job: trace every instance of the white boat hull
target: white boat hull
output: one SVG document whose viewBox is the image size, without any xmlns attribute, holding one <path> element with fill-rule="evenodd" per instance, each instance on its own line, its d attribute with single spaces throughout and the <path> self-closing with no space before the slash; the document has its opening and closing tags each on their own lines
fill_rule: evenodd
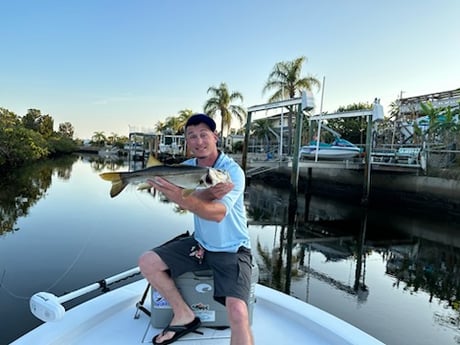
<svg viewBox="0 0 460 345">
<path fill-rule="evenodd" d="M 150 317 L 141 312 L 138 319 L 133 318 L 136 312 L 136 305 L 147 285 L 143 279 L 97 297 L 66 312 L 62 320 L 43 324 L 15 341 L 11 345 L 33 345 L 67 344 L 90 345 L 99 344 L 122 345 L 151 343 L 152 337 L 161 331 L 152 327 L 150 321 Z M 315 307 L 294 298 L 258 284 L 256 288 L 256 301 L 254 309 L 252 328 L 256 344 L 293 344 L 356 344 L 377 345 L 382 343 L 359 329 Z M 191 333 L 176 342 L 187 345 L 210 344 L 217 345 L 230 343 L 230 330 L 217 330 L 202 327 L 203 335 Z M 144 306 L 149 309 L 151 304 L 147 301 Z"/>
<path fill-rule="evenodd" d="M 318 150 L 314 144 L 309 146 L 303 147 L 300 153 L 301 158 L 311 159 L 315 159 L 316 155 L 320 159 L 338 160 L 342 160 L 354 158 L 360 154 L 360 148 L 344 147 L 335 146 L 329 147 L 322 147 L 320 146 Z"/>
</svg>

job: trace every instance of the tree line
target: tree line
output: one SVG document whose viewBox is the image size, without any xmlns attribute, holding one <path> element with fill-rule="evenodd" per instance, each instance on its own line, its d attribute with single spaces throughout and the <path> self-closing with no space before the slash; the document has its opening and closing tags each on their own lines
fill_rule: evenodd
<svg viewBox="0 0 460 345">
<path fill-rule="evenodd" d="M 77 149 L 77 144 L 73 139 L 74 129 L 70 122 L 60 123 L 58 131 L 54 131 L 54 119 L 49 115 L 41 114 L 41 111 L 37 109 L 29 109 L 25 115 L 21 117 L 5 108 L 0 108 L 0 167 L 2 170 L 7 169 L 11 169 L 34 161 L 59 155 L 66 154 L 73 152 Z"/>
</svg>

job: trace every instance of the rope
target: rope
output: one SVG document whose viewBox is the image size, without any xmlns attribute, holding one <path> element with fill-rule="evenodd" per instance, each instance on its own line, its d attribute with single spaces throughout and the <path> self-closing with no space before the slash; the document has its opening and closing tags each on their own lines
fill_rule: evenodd
<svg viewBox="0 0 460 345">
<path fill-rule="evenodd" d="M 49 291 L 61 282 L 68 274 L 74 267 L 79 260 L 83 253 L 87 248 L 89 244 L 92 233 L 90 233 L 87 237 L 85 245 L 81 248 L 79 252 L 67 270 L 65 270 L 63 274 L 52 283 L 45 291 Z"/>
<path fill-rule="evenodd" d="M 23 300 L 28 300 L 29 298 L 29 297 L 17 295 L 12 292 L 5 286 L 3 282 L 6 274 L 6 269 L 4 269 L 1 280 L 0 281 L 0 289 L 2 289 L 10 296 L 16 299 Z"/>
</svg>

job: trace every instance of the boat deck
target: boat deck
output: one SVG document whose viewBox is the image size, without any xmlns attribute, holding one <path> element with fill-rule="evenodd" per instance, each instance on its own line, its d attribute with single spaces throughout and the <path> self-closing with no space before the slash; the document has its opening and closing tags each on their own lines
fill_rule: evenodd
<svg viewBox="0 0 460 345">
<path fill-rule="evenodd" d="M 67 311 L 62 320 L 43 324 L 12 343 L 11 345 L 49 345 L 68 344 L 88 345 L 101 344 L 122 345 L 151 343 L 152 337 L 162 331 L 152 327 L 149 316 L 141 311 L 138 318 L 133 317 L 136 313 L 136 304 L 139 300 L 146 286 L 146 281 L 143 279 L 102 295 Z M 256 301 L 254 309 L 252 329 L 256 344 L 283 344 L 288 343 L 318 345 L 341 345 L 352 344 L 381 345 L 382 343 L 369 335 L 349 324 L 315 307 L 272 289 L 256 284 Z M 230 329 L 220 330 L 201 327 L 202 335 L 191 333 L 178 340 L 176 344 L 199 345 L 211 344 L 218 345 L 230 343 Z M 145 307 L 149 309 L 150 303 L 146 302 Z"/>
</svg>

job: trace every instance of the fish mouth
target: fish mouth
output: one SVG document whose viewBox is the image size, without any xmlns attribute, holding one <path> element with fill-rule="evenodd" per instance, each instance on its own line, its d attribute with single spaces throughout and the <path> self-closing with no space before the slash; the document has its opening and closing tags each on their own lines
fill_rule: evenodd
<svg viewBox="0 0 460 345">
<path fill-rule="evenodd" d="M 213 183 L 213 181 L 210 175 L 208 174 L 206 174 L 204 178 L 205 178 L 205 183 L 209 185 L 212 185 Z"/>
<path fill-rule="evenodd" d="M 202 176 L 199 181 L 199 186 L 208 187 L 208 186 L 212 186 L 213 181 L 208 171 L 206 174 L 202 175 Z"/>
</svg>

